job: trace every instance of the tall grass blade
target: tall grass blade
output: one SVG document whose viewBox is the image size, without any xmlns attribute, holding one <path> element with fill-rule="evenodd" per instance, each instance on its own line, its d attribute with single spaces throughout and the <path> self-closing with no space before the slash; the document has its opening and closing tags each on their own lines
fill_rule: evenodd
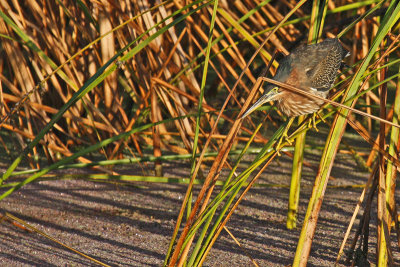
<svg viewBox="0 0 400 267">
<path fill-rule="evenodd" d="M 341 110 L 336 116 L 326 142 L 319 169 L 315 182 L 314 187 L 300 235 L 296 252 L 293 262 L 293 267 L 301 266 L 305 266 L 308 260 L 319 212 L 334 159 L 340 141 L 344 132 L 346 124 L 346 118 L 349 114 L 349 110 Z M 345 101 L 355 95 L 358 89 L 362 76 L 366 70 L 373 56 L 379 45 L 389 31 L 400 15 L 400 3 L 396 7 L 393 3 L 386 13 L 371 46 L 369 53 L 363 61 L 354 76 L 344 96 Z M 347 105 L 352 105 L 356 102 L 354 100 Z"/>
</svg>

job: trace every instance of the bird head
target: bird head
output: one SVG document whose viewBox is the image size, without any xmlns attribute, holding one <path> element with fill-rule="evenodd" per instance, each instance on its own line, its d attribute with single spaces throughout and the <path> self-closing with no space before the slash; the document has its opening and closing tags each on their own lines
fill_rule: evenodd
<svg viewBox="0 0 400 267">
<path fill-rule="evenodd" d="M 244 118 L 250 114 L 259 107 L 268 102 L 278 100 L 276 99 L 280 96 L 281 92 L 280 88 L 278 86 L 270 84 L 271 85 L 268 85 L 264 94 L 257 100 L 255 104 L 254 104 L 243 114 L 241 118 L 243 119 Z"/>
</svg>

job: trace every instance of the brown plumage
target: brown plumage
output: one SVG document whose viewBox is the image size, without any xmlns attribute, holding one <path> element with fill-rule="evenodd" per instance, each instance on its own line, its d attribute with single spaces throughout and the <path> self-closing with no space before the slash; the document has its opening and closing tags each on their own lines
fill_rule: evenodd
<svg viewBox="0 0 400 267">
<path fill-rule="evenodd" d="M 342 63 L 343 58 L 347 56 L 348 52 L 343 48 L 337 38 L 332 39 L 327 39 L 320 43 L 298 47 L 282 60 L 276 73 L 273 79 L 299 88 L 310 93 L 326 98 L 335 80 L 338 71 Z M 269 83 L 263 95 L 243 116 L 243 118 L 265 103 L 271 101 L 276 101 L 278 109 L 288 117 L 293 117 L 313 113 L 318 111 L 325 101 L 318 99 L 304 96 Z"/>
</svg>

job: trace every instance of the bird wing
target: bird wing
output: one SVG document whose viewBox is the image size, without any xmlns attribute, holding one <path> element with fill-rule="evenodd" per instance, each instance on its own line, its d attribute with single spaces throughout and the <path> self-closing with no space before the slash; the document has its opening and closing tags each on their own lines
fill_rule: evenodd
<svg viewBox="0 0 400 267">
<path fill-rule="evenodd" d="M 298 65 L 297 68 L 304 70 L 307 77 L 307 84 L 304 84 L 319 91 L 326 91 L 330 89 L 334 82 L 342 61 L 346 54 L 346 52 L 341 45 L 338 39 L 327 39 L 321 43 L 300 47 L 292 52 L 293 64 Z"/>
</svg>

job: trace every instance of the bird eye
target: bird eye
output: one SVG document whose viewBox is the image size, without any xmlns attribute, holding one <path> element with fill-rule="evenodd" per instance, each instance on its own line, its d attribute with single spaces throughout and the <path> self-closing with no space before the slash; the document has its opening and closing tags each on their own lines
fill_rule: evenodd
<svg viewBox="0 0 400 267">
<path fill-rule="evenodd" d="M 305 70 L 307 75 L 309 76 L 313 75 L 312 74 L 313 69 L 311 68 L 306 68 Z"/>
</svg>

